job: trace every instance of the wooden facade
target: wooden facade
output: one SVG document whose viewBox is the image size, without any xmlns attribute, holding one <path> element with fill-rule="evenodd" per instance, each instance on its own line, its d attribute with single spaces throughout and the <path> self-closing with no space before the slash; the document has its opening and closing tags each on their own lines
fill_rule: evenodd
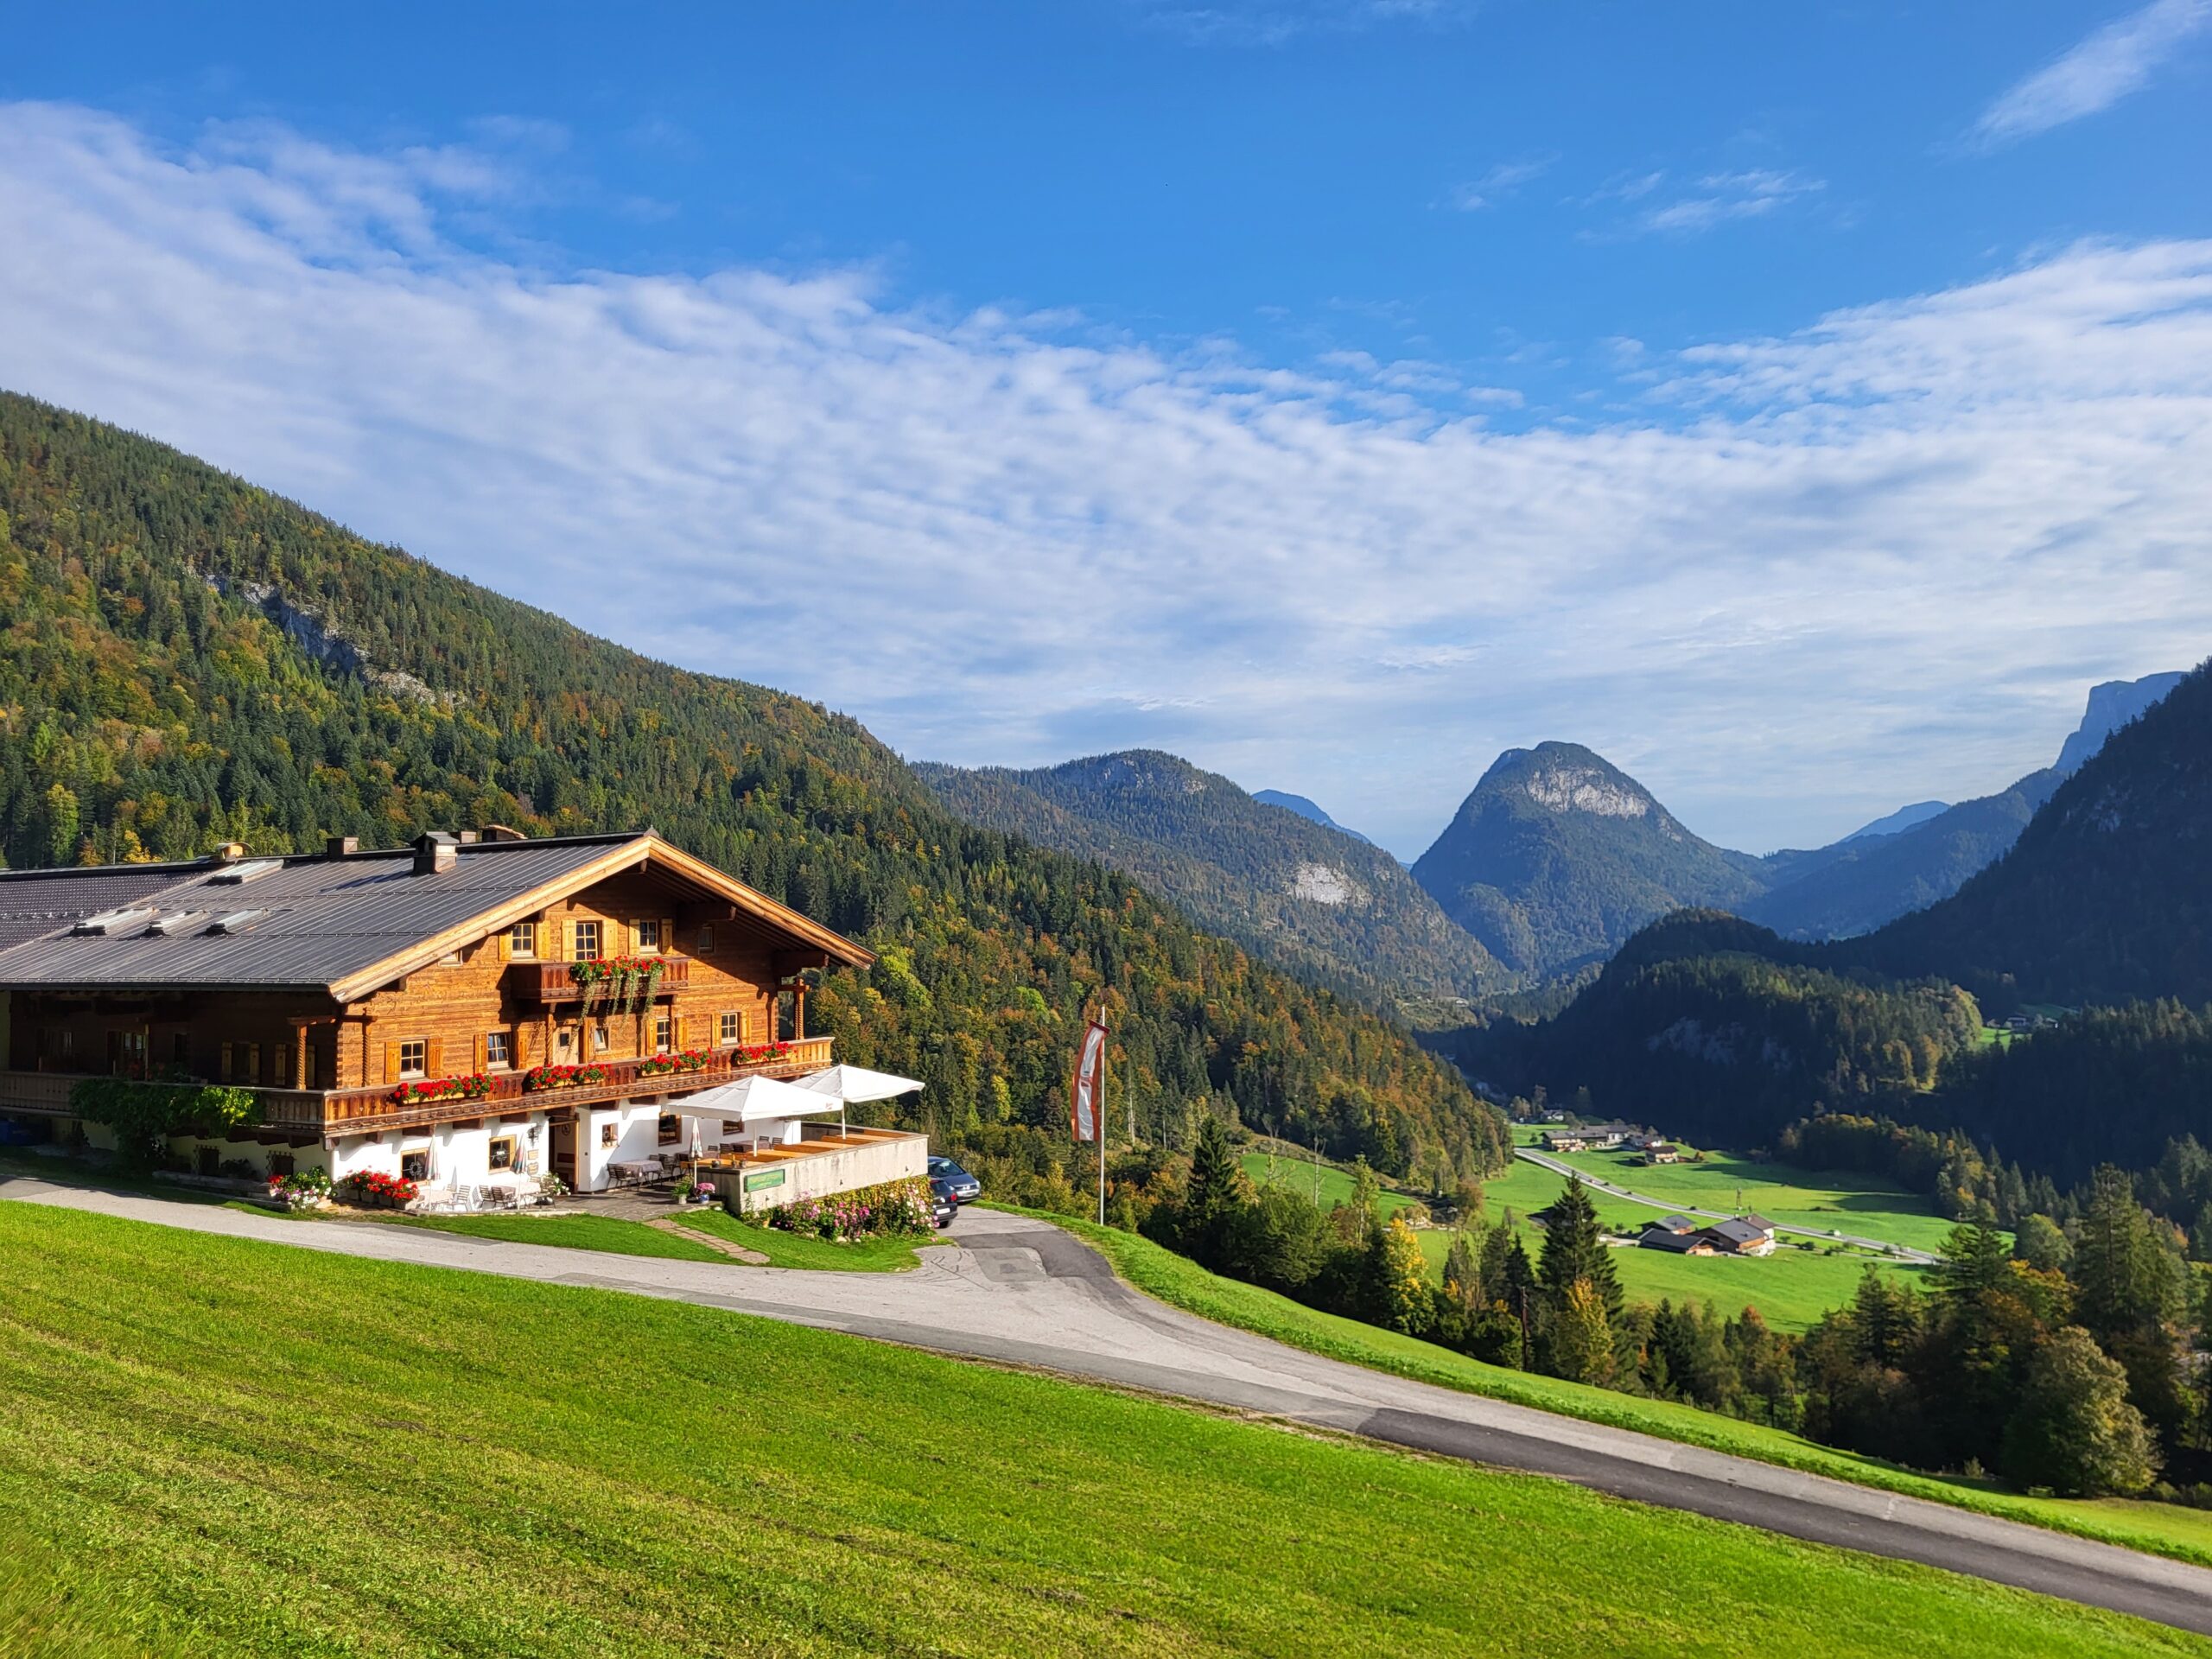
<svg viewBox="0 0 2212 1659">
<path fill-rule="evenodd" d="M 413 1125 L 467 1122 L 500 1110 L 550 1110 L 607 1101 L 673 1096 L 751 1072 L 794 1077 L 832 1064 L 829 1041 L 806 1036 L 804 972 L 839 961 L 864 964 L 867 953 L 651 836 L 610 840 L 607 855 L 459 925 L 440 927 L 397 957 L 349 973 L 323 988 L 276 988 L 244 984 L 16 984 L 5 993 L 5 1073 L 0 1073 L 0 1112 L 67 1116 L 68 1084 L 82 1076 L 185 1077 L 256 1089 L 263 1095 L 257 1128 L 264 1139 L 323 1140 Z M 628 958 L 659 965 L 658 976 L 586 985 L 573 964 Z M 575 1082 L 546 1068 L 595 1067 L 605 1076 Z M 450 861 L 414 878 L 435 885 Z"/>
</svg>

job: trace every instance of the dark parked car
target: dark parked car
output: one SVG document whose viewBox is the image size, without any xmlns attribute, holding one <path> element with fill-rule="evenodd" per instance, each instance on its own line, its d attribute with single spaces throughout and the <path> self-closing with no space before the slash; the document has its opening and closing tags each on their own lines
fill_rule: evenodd
<svg viewBox="0 0 2212 1659">
<path fill-rule="evenodd" d="M 948 1183 L 951 1195 L 957 1203 L 964 1204 L 980 1198 L 982 1190 L 979 1180 L 948 1157 L 932 1156 L 928 1159 L 928 1172 L 933 1184 L 941 1180 Z"/>
<path fill-rule="evenodd" d="M 952 1182 L 942 1178 L 932 1178 L 930 1183 L 931 1196 L 931 1211 L 935 1225 L 940 1230 L 949 1228 L 958 1213 L 958 1205 L 951 1192 Z"/>
</svg>

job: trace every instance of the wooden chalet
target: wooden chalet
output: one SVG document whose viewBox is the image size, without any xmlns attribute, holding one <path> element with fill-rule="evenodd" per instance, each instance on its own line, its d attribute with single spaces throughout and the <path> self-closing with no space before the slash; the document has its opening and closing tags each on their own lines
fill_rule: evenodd
<svg viewBox="0 0 2212 1659">
<path fill-rule="evenodd" d="M 253 858 L 234 845 L 194 863 L 0 873 L 0 1112 L 21 1138 L 40 1138 L 72 1118 L 70 1090 L 84 1077 L 187 1078 L 245 1087 L 258 1096 L 253 1123 L 227 1137 L 178 1136 L 171 1153 L 209 1173 L 247 1160 L 259 1174 L 321 1166 L 336 1179 L 365 1169 L 454 1187 L 552 1173 L 575 1190 L 594 1191 L 700 1139 L 678 1109 L 686 1096 L 750 1075 L 796 1079 L 832 1065 L 831 1041 L 806 1032 L 806 970 L 872 962 L 863 948 L 648 832 L 532 840 L 496 827 L 478 834 L 426 834 L 408 848 L 372 852 L 334 838 L 321 855 Z M 850 1144 L 913 1142 L 860 1162 L 850 1186 L 921 1171 L 921 1138 L 855 1130 Z M 708 1124 L 709 1144 L 742 1124 Z"/>
</svg>

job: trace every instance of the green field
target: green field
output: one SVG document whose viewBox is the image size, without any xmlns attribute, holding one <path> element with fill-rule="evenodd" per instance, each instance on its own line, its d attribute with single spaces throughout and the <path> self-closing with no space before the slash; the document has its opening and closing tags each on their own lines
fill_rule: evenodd
<svg viewBox="0 0 2212 1659">
<path fill-rule="evenodd" d="M 1753 1306 L 1777 1329 L 1802 1332 L 1826 1312 L 1849 1302 L 1872 1255 L 1854 1249 L 1830 1255 L 1825 1245 L 1808 1250 L 1787 1243 L 1764 1258 L 1688 1257 L 1631 1248 L 1613 1252 L 1618 1274 L 1631 1300 L 1711 1302 L 1725 1314 Z M 1708 1166 L 1668 1166 L 1647 1173 L 1656 1177 L 1682 1177 L 1662 1192 L 1674 1203 L 1731 1210 L 1735 1185 L 1743 1185 L 1748 1207 L 1791 1224 L 1828 1226 L 1910 1243 L 1949 1229 L 1899 1191 L 1861 1179 L 1856 1188 L 1780 1183 L 1781 1166 L 1757 1165 L 1718 1154 Z M 1510 1170 L 1484 1184 L 1485 1218 L 1497 1223 L 1511 1209 L 1531 1255 L 1540 1250 L 1542 1234 L 1524 1218 L 1557 1198 L 1565 1178 L 1518 1159 Z M 1274 1179 L 1305 1193 L 1319 1189 L 1323 1207 L 1351 1198 L 1352 1178 L 1339 1168 L 1323 1166 L 1317 1184 L 1312 1163 L 1276 1159 Z M 1668 1211 L 1594 1193 L 1600 1218 L 1612 1230 L 1630 1234 Z M 1417 1234 L 1433 1279 L 1440 1282 L 1453 1235 L 1447 1228 L 1424 1228 Z M 1632 1185 L 1620 1154 L 1592 1154 L 1564 1160 L 1625 1186 Z M 1853 1211 L 1847 1225 L 1821 1205 L 1833 1199 L 1879 1199 L 1895 1207 L 1878 1212 Z M 1255 1184 L 1268 1179 L 1268 1160 L 1263 1154 L 1247 1152 L 1242 1166 Z M 1886 1262 L 1880 1271 L 1916 1284 L 1924 1269 Z M 1386 1192 L 1380 1206 L 1385 1217 L 1417 1201 L 1403 1195 Z M 1518 1144 L 1533 1142 L 1536 1131 L 1516 1130 Z M 1715 1200 L 1716 1183 L 1726 1195 Z"/>
<path fill-rule="evenodd" d="M 1217 1275 L 1181 1256 L 1132 1234 L 1055 1216 L 1047 1217 L 1096 1245 L 1132 1286 L 1190 1313 L 1324 1356 L 1474 1394 L 2057 1529 L 2212 1566 L 2212 1513 L 2145 1501 L 2044 1499 L 2012 1493 L 1991 1481 L 1929 1476 L 1814 1443 L 1802 1437 L 1697 1409 L 1484 1363 L 1435 1344 L 1306 1307 L 1274 1293 Z"/>
<path fill-rule="evenodd" d="M 1751 1210 L 1786 1226 L 1845 1232 L 1932 1252 L 1939 1249 L 1955 1224 L 1935 1212 L 1928 1200 L 1877 1177 L 1853 1172 L 1811 1171 L 1781 1164 L 1760 1162 L 1728 1152 L 1707 1152 L 1705 1161 L 1643 1167 L 1634 1154 L 1593 1152 L 1561 1155 L 1560 1161 L 1623 1187 L 1674 1204 L 1731 1213 Z"/>
<path fill-rule="evenodd" d="M 721 1262 L 730 1259 L 708 1246 L 649 1227 L 639 1222 L 571 1213 L 437 1216 L 376 1215 L 365 1219 L 331 1218 L 327 1224 L 375 1224 L 403 1226 L 486 1239 L 547 1245 L 657 1258 Z"/>
<path fill-rule="evenodd" d="M 0 1649 L 16 1656 L 137 1652 L 205 1655 L 1179 1655 L 1482 1651 L 1505 1655 L 1779 1653 L 1815 1656 L 2212 1655 L 2212 1643 L 2009 1590 L 1604 1498 L 1564 1484 L 1494 1473 L 683 1304 L 376 1262 L 0 1202 Z"/>
</svg>

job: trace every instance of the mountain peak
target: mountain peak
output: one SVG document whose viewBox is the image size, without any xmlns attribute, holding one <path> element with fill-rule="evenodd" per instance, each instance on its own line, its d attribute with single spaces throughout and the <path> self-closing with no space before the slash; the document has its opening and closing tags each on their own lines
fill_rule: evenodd
<svg viewBox="0 0 2212 1659">
<path fill-rule="evenodd" d="M 2171 671 L 2148 676 L 2133 681 L 2112 681 L 2096 684 L 2089 691 L 2083 719 L 2075 732 L 2068 738 L 2056 765 L 2061 775 L 2069 776 L 2096 753 L 2113 732 L 2138 718 L 2163 700 L 2187 677 L 2182 671 Z"/>
<path fill-rule="evenodd" d="M 1542 809 L 1555 812 L 1582 812 L 1602 817 L 1637 818 L 1665 811 L 1643 786 L 1596 753 L 1580 745 L 1553 741 L 1532 749 L 1507 749 L 1484 775 L 1476 790 L 1516 791 Z"/>
</svg>

